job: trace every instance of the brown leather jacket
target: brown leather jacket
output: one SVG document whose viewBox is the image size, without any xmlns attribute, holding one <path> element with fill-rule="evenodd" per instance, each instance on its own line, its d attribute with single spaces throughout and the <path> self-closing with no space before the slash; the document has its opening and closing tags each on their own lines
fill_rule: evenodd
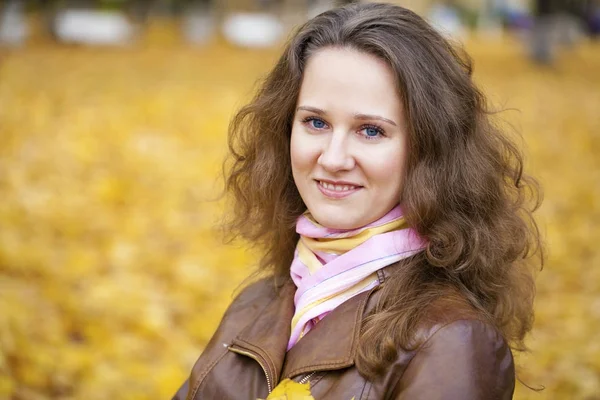
<svg viewBox="0 0 600 400">
<path fill-rule="evenodd" d="M 376 304 L 380 291 L 374 290 L 360 294 L 340 305 L 318 324 L 286 354 L 286 350 L 294 308 L 293 298 L 296 288 L 291 281 L 277 291 L 270 280 L 263 280 L 249 286 L 240 293 L 227 310 L 217 331 L 194 366 L 190 376 L 175 395 L 173 400 L 228 399 L 265 399 L 280 380 L 287 378 L 310 383 L 312 396 L 316 399 L 354 400 L 365 399 L 480 399 L 491 400 L 512 398 L 515 374 L 511 351 L 497 330 L 481 320 L 465 301 L 443 300 L 431 305 L 427 313 L 427 322 L 418 332 L 424 340 L 423 345 L 411 352 L 400 351 L 384 376 L 372 382 L 362 377 L 354 365 L 362 319 Z M 385 270 L 380 270 L 380 279 L 385 280 Z"/>
</svg>

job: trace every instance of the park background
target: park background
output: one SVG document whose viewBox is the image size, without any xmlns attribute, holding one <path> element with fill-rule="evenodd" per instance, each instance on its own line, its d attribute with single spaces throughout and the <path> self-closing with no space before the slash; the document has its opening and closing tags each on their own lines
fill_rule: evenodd
<svg viewBox="0 0 600 400">
<path fill-rule="evenodd" d="M 221 188 L 221 163 L 226 154 L 226 134 L 229 117 L 250 97 L 258 79 L 273 65 L 289 28 L 305 16 L 297 10 L 288 15 L 281 38 L 270 43 L 240 43 L 244 36 L 227 35 L 219 27 L 227 16 L 240 11 L 272 14 L 274 9 L 258 9 L 249 0 L 222 4 L 199 25 L 209 28 L 183 33 L 184 15 L 166 12 L 166 6 L 144 18 L 143 28 L 123 43 L 94 45 L 58 41 L 46 32 L 45 18 L 36 7 L 15 15 L 29 25 L 26 36 L 13 27 L 0 50 L 0 399 L 169 399 L 187 377 L 192 365 L 211 336 L 237 287 L 254 268 L 257 256 L 242 243 L 223 244 L 215 225 L 224 211 L 223 201 L 213 201 Z M 497 121 L 522 136 L 529 171 L 540 179 L 546 198 L 537 214 L 549 257 L 538 277 L 535 326 L 528 340 L 531 352 L 518 358 L 520 379 L 535 388 L 546 387 L 539 393 L 518 383 L 514 399 L 600 399 L 600 82 L 600 45 L 584 32 L 552 43 L 552 58 L 539 60 L 531 55 L 533 16 L 529 2 L 517 1 L 510 22 L 505 14 L 499 26 L 490 19 L 481 28 L 477 1 L 454 2 L 450 9 L 432 9 L 432 1 L 397 1 L 427 16 L 441 16 L 474 59 L 474 78 L 500 112 Z M 458 10 L 463 25 L 456 25 L 450 10 Z"/>
</svg>

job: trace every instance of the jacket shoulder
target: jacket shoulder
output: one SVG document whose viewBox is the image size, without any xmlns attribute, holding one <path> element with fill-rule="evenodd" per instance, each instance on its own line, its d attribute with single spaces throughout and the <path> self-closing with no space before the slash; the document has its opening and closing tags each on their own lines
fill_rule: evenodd
<svg viewBox="0 0 600 400">
<path fill-rule="evenodd" d="M 462 399 L 511 399 L 514 391 L 515 379 L 514 363 L 510 347 L 499 330 L 488 321 L 464 299 L 459 296 L 449 296 L 431 304 L 416 333 L 420 344 L 404 363 L 400 377 L 393 391 L 398 399 L 427 398 Z"/>
<path fill-rule="evenodd" d="M 270 277 L 265 277 L 246 285 L 238 292 L 225 312 L 225 316 L 242 311 L 248 312 L 248 308 L 259 308 L 265 305 L 273 299 L 277 297 L 279 290 L 275 283 L 274 278 L 269 276 Z"/>
</svg>

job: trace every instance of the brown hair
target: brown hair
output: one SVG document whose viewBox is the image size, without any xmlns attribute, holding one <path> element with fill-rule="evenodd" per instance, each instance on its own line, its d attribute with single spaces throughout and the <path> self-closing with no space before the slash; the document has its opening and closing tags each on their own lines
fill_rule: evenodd
<svg viewBox="0 0 600 400">
<path fill-rule="evenodd" d="M 276 282 L 289 279 L 289 270 L 298 236 L 295 231 L 295 220 L 306 209 L 292 178 L 289 147 L 292 122 L 305 65 L 311 54 L 324 47 L 347 47 L 371 54 L 387 62 L 395 74 L 408 121 L 408 154 L 405 183 L 401 201 L 407 222 L 429 241 L 426 251 L 402 262 L 382 288 L 382 299 L 375 312 L 365 320 L 356 364 L 362 374 L 370 378 L 376 377 L 395 356 L 398 348 L 410 348 L 415 328 L 427 305 L 451 288 L 459 291 L 485 317 L 500 330 L 515 350 L 524 350 L 523 338 L 532 326 L 535 285 L 533 278 L 534 254 L 539 254 L 539 266 L 543 261 L 539 233 L 531 214 L 541 202 L 537 182 L 523 173 L 523 161 L 519 149 L 503 132 L 492 124 L 484 96 L 473 83 L 470 58 L 454 47 L 415 13 L 393 4 L 355 4 L 325 12 L 304 24 L 290 40 L 277 64 L 264 81 L 253 100 L 239 111 L 231 122 L 229 135 L 230 161 L 227 165 L 226 188 L 232 196 L 232 215 L 226 226 L 230 235 L 243 237 L 264 250 L 261 267 L 271 269 Z"/>
</svg>

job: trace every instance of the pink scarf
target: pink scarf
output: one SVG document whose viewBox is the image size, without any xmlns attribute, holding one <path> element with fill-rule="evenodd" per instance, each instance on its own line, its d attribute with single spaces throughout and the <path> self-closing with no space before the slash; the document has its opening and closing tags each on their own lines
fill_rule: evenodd
<svg viewBox="0 0 600 400">
<path fill-rule="evenodd" d="M 296 309 L 291 326 L 291 335 L 288 345 L 288 350 L 292 347 L 321 320 L 336 307 L 355 295 L 371 289 L 380 283 L 376 273 L 379 269 L 405 258 L 409 257 L 424 249 L 426 243 L 413 229 L 406 227 L 400 206 L 397 206 L 380 219 L 364 227 L 351 230 L 339 230 L 326 228 L 318 224 L 308 212 L 299 217 L 295 228 L 300 237 L 291 267 L 291 276 L 297 288 L 294 300 Z"/>
</svg>

